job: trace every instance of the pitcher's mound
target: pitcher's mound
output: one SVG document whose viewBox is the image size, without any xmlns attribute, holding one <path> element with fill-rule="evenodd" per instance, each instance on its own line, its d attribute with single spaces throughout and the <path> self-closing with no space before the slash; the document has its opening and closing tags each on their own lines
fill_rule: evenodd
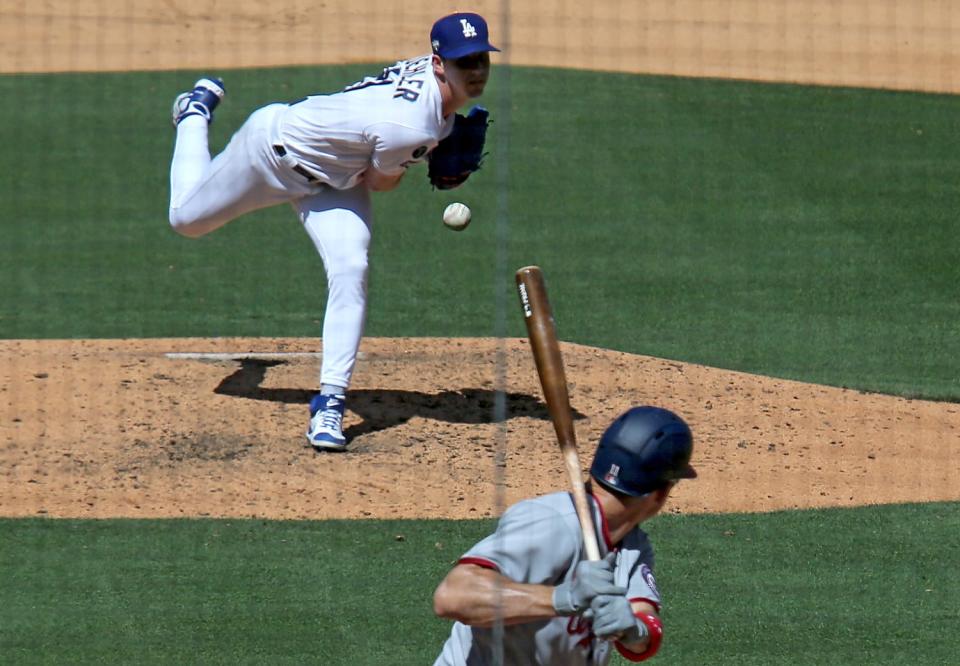
<svg viewBox="0 0 960 666">
<path fill-rule="evenodd" d="M 514 339 L 365 339 L 348 400 L 345 428 L 352 441 L 346 453 L 317 454 L 306 444 L 307 404 L 318 386 L 320 348 L 316 340 L 223 338 L 84 341 L 0 341 L 0 508 L 5 516 L 114 517 L 210 516 L 280 518 L 462 518 L 496 516 L 504 505 L 528 496 L 566 488 L 565 474 L 527 341 Z M 670 503 L 679 512 L 738 511 L 960 499 L 960 478 L 955 452 L 960 450 L 960 406 L 916 401 L 761 377 L 564 343 L 563 351 L 584 470 L 603 429 L 630 405 L 653 404 L 670 408 L 689 420 L 695 435 L 694 461 L 701 478 L 679 484 Z"/>
</svg>

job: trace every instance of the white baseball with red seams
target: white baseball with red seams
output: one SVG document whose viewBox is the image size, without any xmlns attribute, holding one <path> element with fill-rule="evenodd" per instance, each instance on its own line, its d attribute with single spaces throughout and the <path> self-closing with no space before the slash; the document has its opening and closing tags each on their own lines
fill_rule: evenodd
<svg viewBox="0 0 960 666">
<path fill-rule="evenodd" d="M 443 212 L 443 222 L 448 228 L 459 231 L 465 228 L 471 222 L 471 211 L 469 207 L 462 203 L 456 202 L 448 205 Z"/>
</svg>

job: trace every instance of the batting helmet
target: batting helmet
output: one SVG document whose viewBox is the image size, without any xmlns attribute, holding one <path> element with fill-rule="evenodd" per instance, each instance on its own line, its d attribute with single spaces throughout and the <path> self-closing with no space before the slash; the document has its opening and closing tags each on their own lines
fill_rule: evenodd
<svg viewBox="0 0 960 666">
<path fill-rule="evenodd" d="M 609 489 L 633 496 L 643 495 L 681 478 L 696 478 L 696 473 L 689 463 L 692 452 L 692 433 L 684 420 L 669 410 L 651 406 L 633 407 L 616 419 L 605 431 L 596 450 L 590 473 L 597 482 Z"/>
</svg>

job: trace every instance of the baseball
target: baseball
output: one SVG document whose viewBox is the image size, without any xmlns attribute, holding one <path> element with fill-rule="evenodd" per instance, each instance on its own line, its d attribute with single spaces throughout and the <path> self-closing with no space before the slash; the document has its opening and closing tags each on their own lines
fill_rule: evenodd
<svg viewBox="0 0 960 666">
<path fill-rule="evenodd" d="M 460 231 L 467 227 L 471 219 L 471 210 L 464 203 L 452 203 L 445 208 L 443 215 L 443 223 L 449 228 L 453 230 Z"/>
</svg>

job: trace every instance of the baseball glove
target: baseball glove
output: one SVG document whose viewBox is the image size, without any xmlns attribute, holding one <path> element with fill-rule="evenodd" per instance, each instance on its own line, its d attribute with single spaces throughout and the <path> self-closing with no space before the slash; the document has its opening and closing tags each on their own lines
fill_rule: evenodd
<svg viewBox="0 0 960 666">
<path fill-rule="evenodd" d="M 428 159 L 428 176 L 431 183 L 435 188 L 443 190 L 455 188 L 464 183 L 473 172 L 479 169 L 486 154 L 483 151 L 487 128 L 489 124 L 489 112 L 481 106 L 474 106 L 466 116 L 456 113 L 453 131 L 430 152 Z"/>
</svg>

